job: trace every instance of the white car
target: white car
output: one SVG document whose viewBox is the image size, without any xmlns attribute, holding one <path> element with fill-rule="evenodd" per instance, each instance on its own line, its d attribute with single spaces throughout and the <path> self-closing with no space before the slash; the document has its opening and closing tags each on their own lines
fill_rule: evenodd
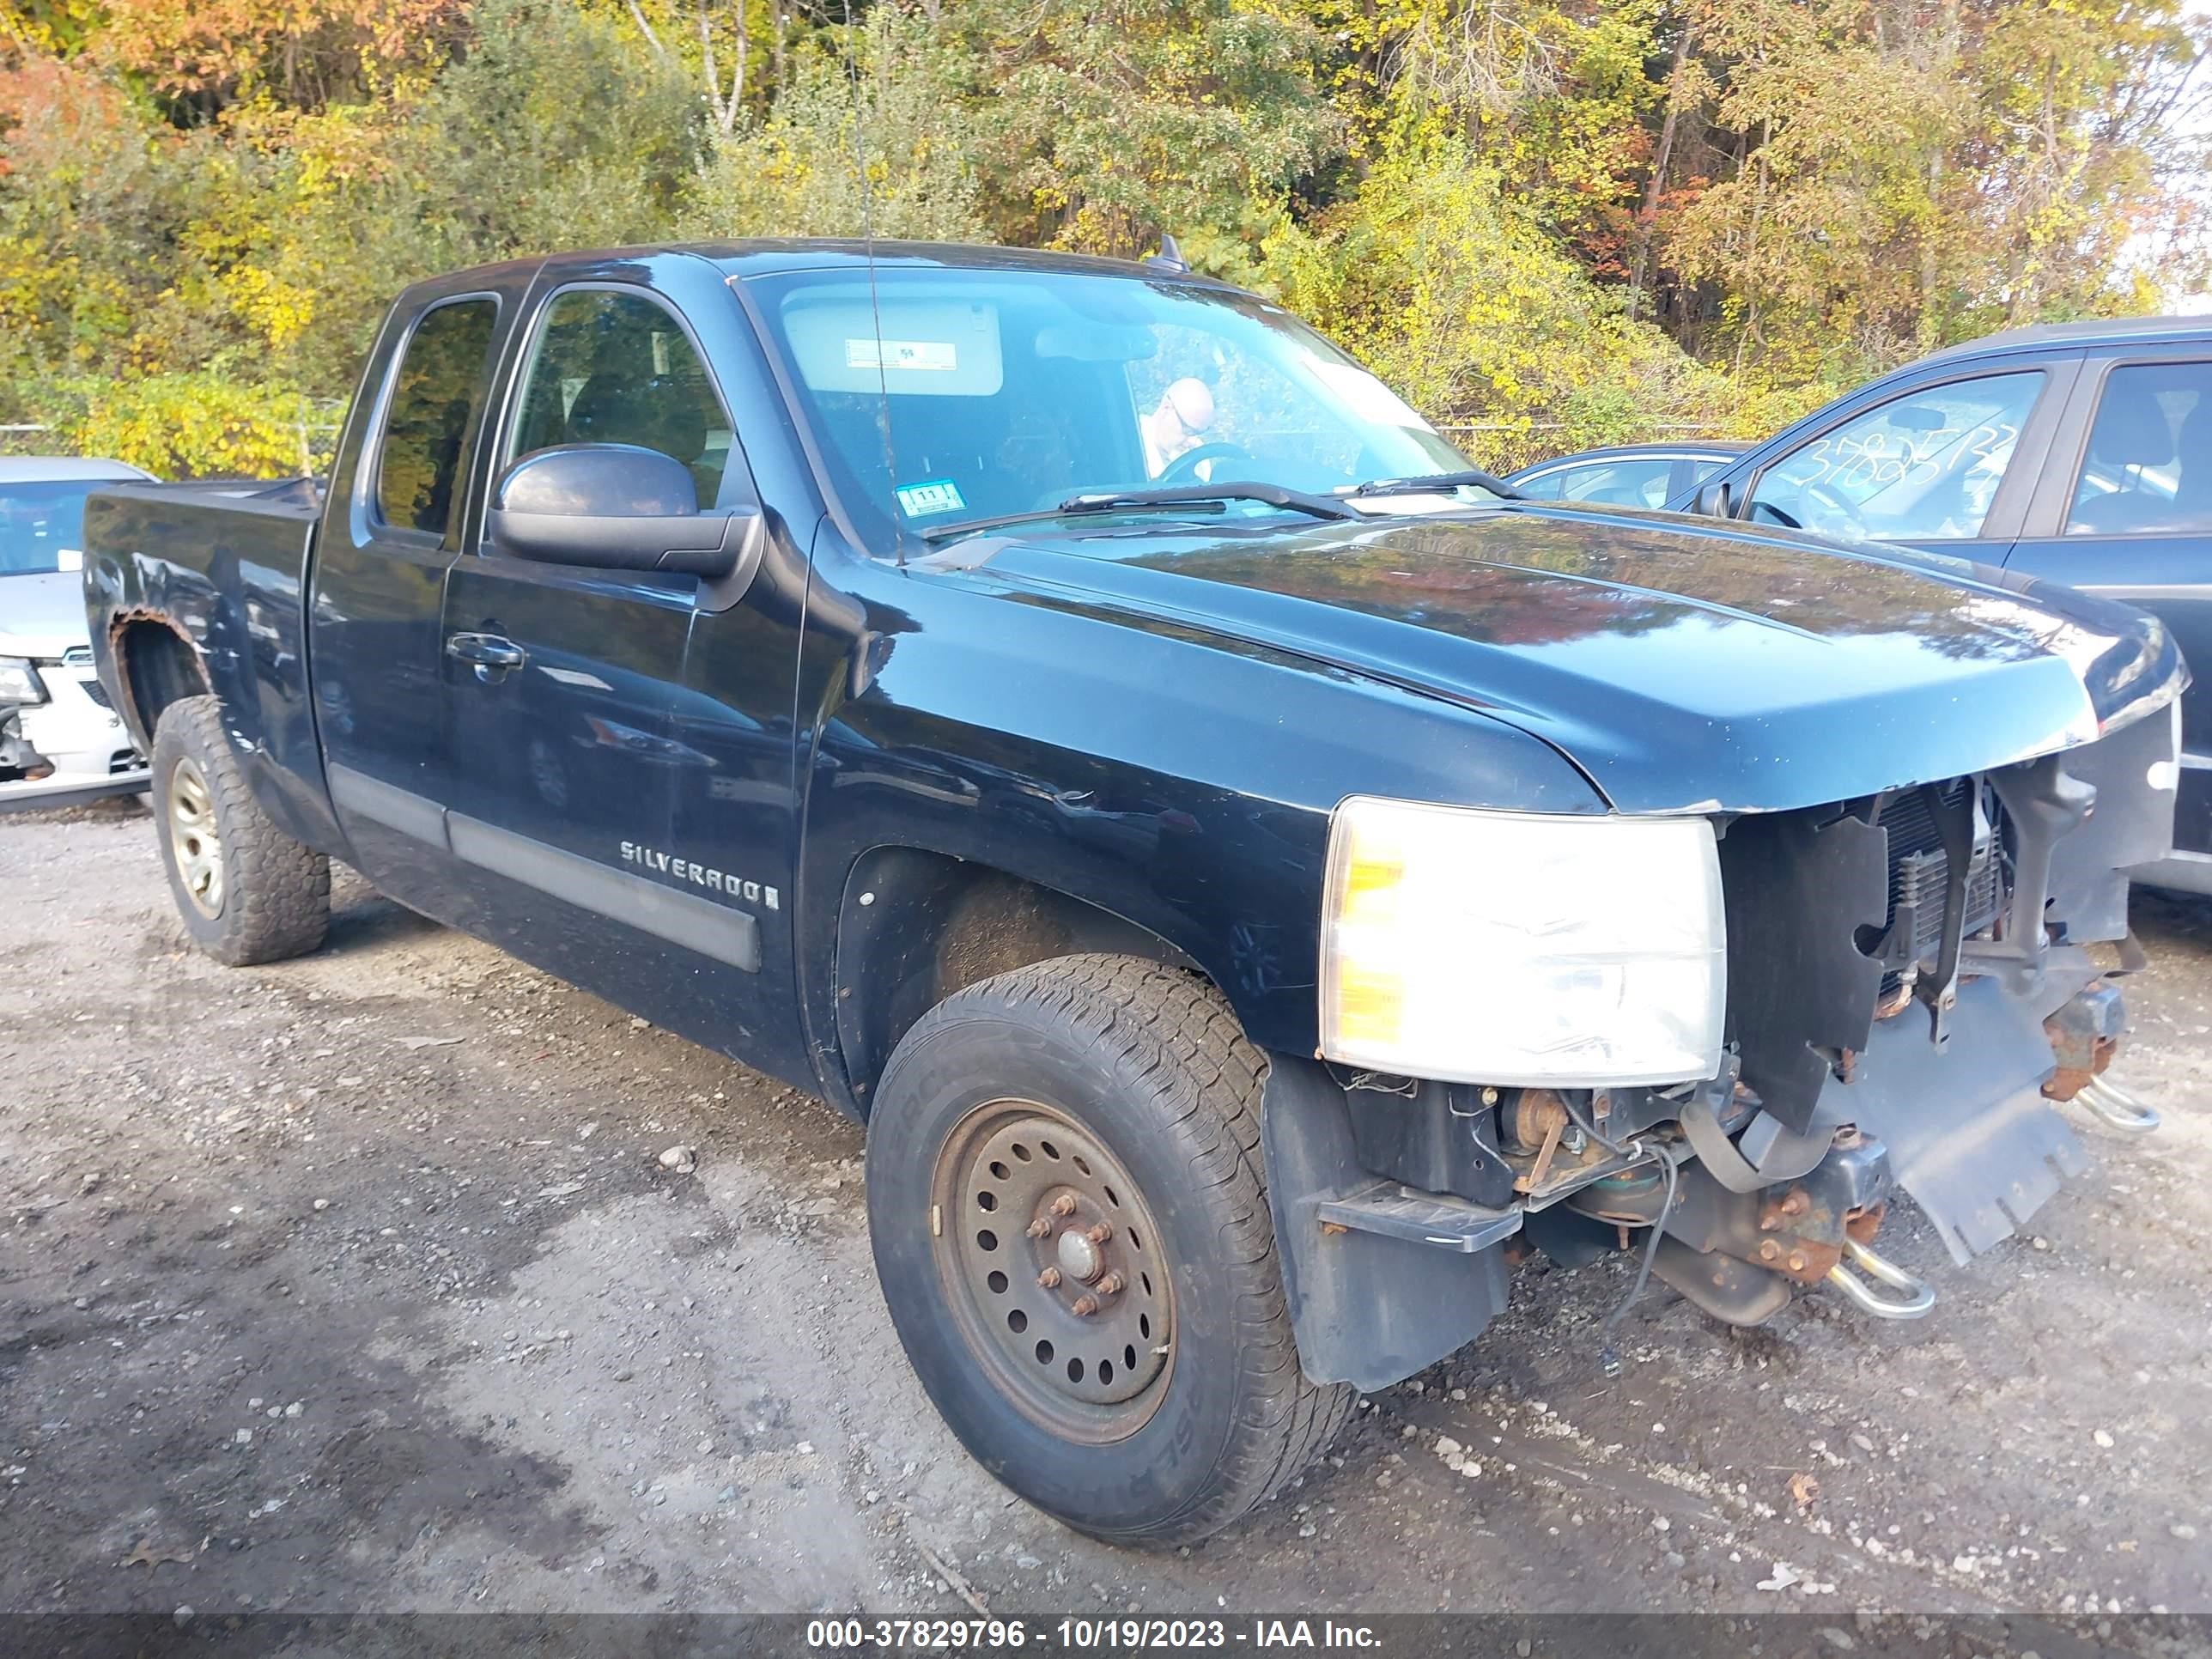
<svg viewBox="0 0 2212 1659">
<path fill-rule="evenodd" d="M 59 805 L 147 787 L 147 765 L 109 702 L 94 669 L 82 583 L 82 517 L 88 493 L 105 483 L 151 481 L 151 475 L 125 464 L 103 459 L 52 457 L 0 458 L 0 811 L 15 806 Z"/>
</svg>

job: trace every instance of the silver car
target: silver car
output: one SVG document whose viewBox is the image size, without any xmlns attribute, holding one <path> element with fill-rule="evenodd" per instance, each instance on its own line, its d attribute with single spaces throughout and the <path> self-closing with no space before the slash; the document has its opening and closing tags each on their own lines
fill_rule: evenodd
<svg viewBox="0 0 2212 1659">
<path fill-rule="evenodd" d="M 104 459 L 58 457 L 0 458 L 0 810 L 24 805 L 55 805 L 146 787 L 146 766 L 100 684 L 93 665 L 82 586 L 82 516 L 87 494 L 102 483 L 150 480 L 151 475 L 126 464 Z"/>
</svg>

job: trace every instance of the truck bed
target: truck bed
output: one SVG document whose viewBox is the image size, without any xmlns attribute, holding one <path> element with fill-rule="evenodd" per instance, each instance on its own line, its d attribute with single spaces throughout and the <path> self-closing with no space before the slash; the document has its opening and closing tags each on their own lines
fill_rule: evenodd
<svg viewBox="0 0 2212 1659">
<path fill-rule="evenodd" d="M 258 793 L 296 837 L 320 844 L 329 831 L 307 672 L 304 583 L 322 492 L 312 479 L 270 483 L 129 484 L 96 490 L 88 501 L 85 520 L 86 589 L 93 627 L 92 647 L 101 679 L 134 729 L 138 705 L 129 682 L 153 629 L 191 652 L 209 689 L 222 698 Z M 133 730 L 143 747 L 152 733 Z"/>
</svg>

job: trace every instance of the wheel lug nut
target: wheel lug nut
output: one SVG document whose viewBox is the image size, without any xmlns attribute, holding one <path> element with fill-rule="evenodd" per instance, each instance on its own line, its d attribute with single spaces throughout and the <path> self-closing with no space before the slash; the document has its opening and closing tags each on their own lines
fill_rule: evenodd
<svg viewBox="0 0 2212 1659">
<path fill-rule="evenodd" d="M 1101 1221 L 1089 1229 L 1085 1236 L 1095 1245 L 1106 1243 L 1113 1235 L 1113 1229 L 1110 1223 Z"/>
<path fill-rule="evenodd" d="M 1100 1304 L 1095 1297 L 1087 1294 L 1078 1298 L 1073 1305 L 1073 1313 L 1080 1317 L 1088 1317 L 1097 1313 Z"/>
<path fill-rule="evenodd" d="M 1072 1194 L 1063 1194 L 1053 1200 L 1050 1208 L 1053 1214 L 1062 1217 L 1073 1214 L 1077 1207 L 1077 1200 Z"/>
<path fill-rule="evenodd" d="M 1048 1236 L 1052 1230 L 1049 1223 L 1041 1218 L 1031 1223 L 1026 1230 L 1026 1236 L 1033 1239 L 1041 1239 Z"/>
<path fill-rule="evenodd" d="M 1037 1283 L 1041 1287 L 1048 1289 L 1056 1288 L 1061 1282 L 1062 1276 L 1058 1267 L 1048 1266 L 1038 1275 Z"/>
<path fill-rule="evenodd" d="M 1098 1281 L 1096 1288 L 1100 1294 L 1109 1296 L 1119 1292 L 1125 1288 L 1126 1281 L 1119 1272 L 1109 1272 Z"/>
</svg>

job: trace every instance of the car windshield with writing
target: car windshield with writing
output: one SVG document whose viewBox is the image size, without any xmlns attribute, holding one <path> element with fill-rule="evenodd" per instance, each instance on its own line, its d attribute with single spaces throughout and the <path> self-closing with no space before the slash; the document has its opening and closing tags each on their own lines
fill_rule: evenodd
<svg viewBox="0 0 2212 1659">
<path fill-rule="evenodd" d="M 814 271 L 757 279 L 748 284 L 787 369 L 832 487 L 865 544 L 881 551 L 956 525 L 1054 510 L 1075 497 L 1255 482 L 1319 496 L 1376 480 L 1462 471 L 1467 464 L 1448 441 L 1377 379 L 1285 313 L 1253 297 L 1197 283 L 1060 272 L 879 269 L 874 273 Z M 1171 502 L 1163 518 L 1274 515 L 1284 510 L 1261 499 Z M 1493 498 L 1471 484 L 1458 487 L 1468 500 Z"/>
</svg>

